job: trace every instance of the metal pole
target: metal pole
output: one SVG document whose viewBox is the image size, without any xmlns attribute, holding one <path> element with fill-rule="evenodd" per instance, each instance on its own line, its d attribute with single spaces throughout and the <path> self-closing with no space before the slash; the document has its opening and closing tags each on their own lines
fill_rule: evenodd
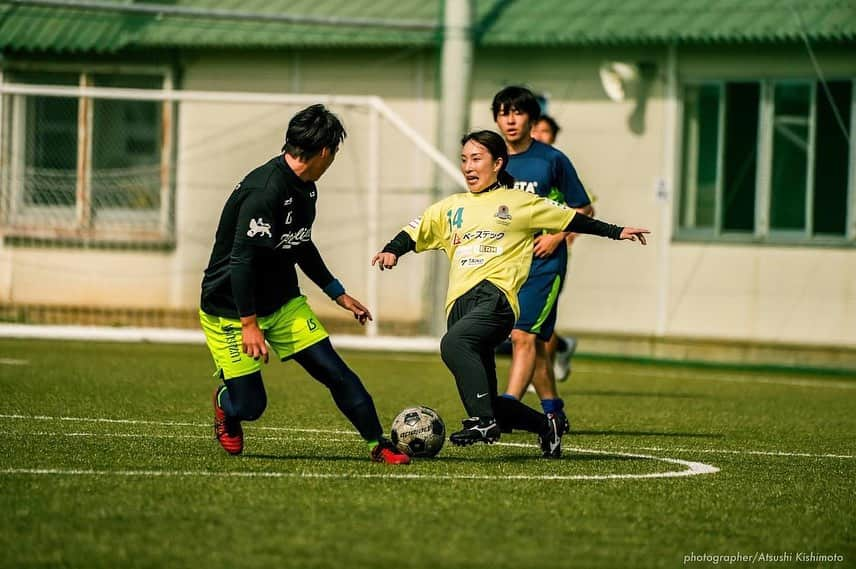
<svg viewBox="0 0 856 569">
<path fill-rule="evenodd" d="M 442 154 L 454 164 L 458 162 L 460 139 L 468 125 L 469 94 L 473 60 L 472 26 L 473 5 L 471 0 L 445 0 L 441 71 L 441 97 L 439 113 L 439 147 Z M 431 335 L 441 336 L 446 329 L 445 303 L 448 275 L 448 260 L 443 255 L 432 255 L 429 262 L 426 315 Z M 434 201 L 453 192 L 456 187 L 440 177 L 434 196 Z M 456 172 L 457 179 L 462 179 L 460 173 Z"/>
<path fill-rule="evenodd" d="M 380 139 L 379 114 L 376 106 L 369 106 L 368 122 L 369 148 L 367 190 L 367 253 L 364 259 L 369 260 L 377 249 L 379 241 L 380 177 L 379 173 L 380 159 Z M 375 321 L 368 321 L 366 333 L 372 338 L 378 335 L 378 324 L 377 319 L 380 311 L 379 307 L 378 282 L 377 268 L 367 264 L 367 300 L 369 310 L 374 311 Z"/>
<path fill-rule="evenodd" d="M 0 190 L 0 200 L 4 201 L 0 205 L 0 303 L 11 302 L 11 289 L 13 268 L 11 250 L 5 249 L 5 239 L 2 227 L 11 219 L 10 206 L 12 202 L 12 179 L 9 175 L 11 156 L 11 151 L 7 157 L 6 151 L 8 147 L 4 138 L 4 131 L 7 124 L 6 119 L 3 113 L 6 95 L 0 94 L 0 182 L 3 186 Z M 3 70 L 0 64 L 0 87 L 3 83 Z M 0 56 L 0 63 L 2 63 L 2 56 Z M 10 105 L 10 115 L 12 110 Z"/>
<path fill-rule="evenodd" d="M 76 210 L 75 229 L 85 231 L 92 229 L 94 205 L 91 182 L 92 150 L 92 109 L 94 102 L 92 98 L 84 97 L 78 100 L 77 143 L 78 141 L 77 158 L 76 197 Z M 81 74 L 80 85 L 85 89 L 88 85 L 90 80 L 88 75 Z"/>
<path fill-rule="evenodd" d="M 677 93 L 677 65 L 676 46 L 673 44 L 668 47 L 664 104 L 664 125 L 663 170 L 657 193 L 660 209 L 660 219 L 658 241 L 658 287 L 656 336 L 665 336 L 668 321 L 668 305 L 670 294 L 670 243 L 672 227 L 672 209 L 675 187 L 677 119 L 678 108 Z"/>
</svg>

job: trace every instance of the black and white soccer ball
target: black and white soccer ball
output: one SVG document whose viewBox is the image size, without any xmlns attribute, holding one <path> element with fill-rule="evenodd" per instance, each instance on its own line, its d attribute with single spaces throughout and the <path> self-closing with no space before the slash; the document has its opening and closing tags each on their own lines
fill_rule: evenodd
<svg viewBox="0 0 856 569">
<path fill-rule="evenodd" d="M 414 457 L 433 457 L 441 450 L 445 441 L 445 425 L 438 413 L 429 407 L 421 406 L 404 409 L 394 420 L 391 429 L 392 442 L 403 452 Z"/>
</svg>

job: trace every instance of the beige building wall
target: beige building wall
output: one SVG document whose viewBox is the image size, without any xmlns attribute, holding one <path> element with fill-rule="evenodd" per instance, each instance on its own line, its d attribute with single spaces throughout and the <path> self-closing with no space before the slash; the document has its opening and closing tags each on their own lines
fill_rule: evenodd
<svg viewBox="0 0 856 569">
<path fill-rule="evenodd" d="M 622 224 L 649 226 L 655 234 L 648 248 L 584 237 L 574 246 L 567 284 L 560 301 L 558 329 L 586 332 L 656 335 L 661 321 L 665 336 L 856 346 L 856 249 L 852 245 L 839 248 L 755 246 L 681 242 L 673 238 L 674 199 L 679 189 L 676 183 L 666 204 L 656 201 L 656 180 L 675 176 L 668 169 L 664 96 L 667 62 L 665 49 L 588 51 L 545 55 L 535 50 L 481 57 L 476 67 L 472 122 L 475 128 L 493 128 L 489 107 L 493 93 L 505 84 L 524 80 L 528 86 L 549 96 L 549 111 L 563 127 L 557 145 L 571 157 L 587 189 L 596 195 L 596 216 Z M 678 80 L 780 77 L 814 78 L 815 72 L 805 50 L 753 49 L 722 50 L 713 56 L 710 49 L 677 51 Z M 599 83 L 598 68 L 603 61 L 654 61 L 659 71 L 646 105 L 639 110 L 633 100 L 617 103 L 607 98 Z M 856 53 L 822 49 L 816 53 L 827 77 L 856 77 Z M 667 285 L 667 300 L 661 307 L 659 290 Z M 679 138 L 674 161 L 680 163 Z"/>
<path fill-rule="evenodd" d="M 559 330 L 656 336 L 659 322 L 668 336 L 856 346 L 856 248 L 783 247 L 684 243 L 671 239 L 675 189 L 666 203 L 656 200 L 656 180 L 674 178 L 667 165 L 679 161 L 680 145 L 667 149 L 668 106 L 664 103 L 666 49 L 592 50 L 477 51 L 474 69 L 471 127 L 495 128 L 489 108 L 492 95 L 505 84 L 523 82 L 549 96 L 550 111 L 564 128 L 557 145 L 572 158 L 586 187 L 596 195 L 597 216 L 613 222 L 648 226 L 655 232 L 650 247 L 584 237 L 575 245 L 567 286 L 560 300 Z M 199 285 L 222 204 L 241 176 L 279 150 L 288 119 L 298 107 L 183 104 L 178 119 L 178 161 L 176 195 L 177 248 L 164 252 L 5 248 L 11 273 L 8 302 L 106 304 L 117 306 L 191 308 L 198 303 Z M 344 54 L 338 51 L 320 52 L 187 55 L 181 85 L 183 89 L 378 95 L 432 143 L 437 127 L 436 63 L 431 52 L 368 50 Z M 332 270 L 357 298 L 366 298 L 368 257 L 429 203 L 428 191 L 437 175 L 431 162 L 395 129 L 382 122 L 380 240 L 372 245 L 366 232 L 368 115 L 366 109 L 336 108 L 350 134 L 334 166 L 319 185 L 319 217 L 313 235 Z M 815 72 L 802 50 L 678 50 L 677 67 L 680 79 L 778 76 L 813 77 Z M 418 322 L 422 317 L 427 255 L 410 255 L 397 270 L 379 278 L 380 301 L 373 311 L 383 319 Z M 597 69 L 604 60 L 657 62 L 658 72 L 645 105 L 609 100 L 600 86 Z M 856 77 L 856 56 L 835 51 L 817 52 L 826 73 Z M 304 288 L 321 316 L 343 314 L 309 283 Z M 661 304 L 662 286 L 669 294 Z"/>
</svg>

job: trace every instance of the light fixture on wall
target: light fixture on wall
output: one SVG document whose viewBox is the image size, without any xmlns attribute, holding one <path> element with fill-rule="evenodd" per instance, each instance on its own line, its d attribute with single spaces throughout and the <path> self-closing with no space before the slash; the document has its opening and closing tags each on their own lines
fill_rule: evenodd
<svg viewBox="0 0 856 569">
<path fill-rule="evenodd" d="M 599 71 L 600 81 L 605 93 L 612 101 L 621 102 L 628 100 L 635 100 L 636 105 L 628 121 L 630 129 L 637 134 L 644 133 L 644 119 L 646 103 L 651 85 L 657 74 L 657 67 L 656 63 L 646 61 L 631 63 L 619 61 L 608 61 L 601 64 Z"/>
<path fill-rule="evenodd" d="M 605 92 L 610 99 L 617 102 L 624 101 L 627 95 L 628 87 L 635 85 L 638 78 L 638 71 L 635 65 L 623 62 L 612 61 L 602 63 L 599 70 L 601 84 Z"/>
</svg>

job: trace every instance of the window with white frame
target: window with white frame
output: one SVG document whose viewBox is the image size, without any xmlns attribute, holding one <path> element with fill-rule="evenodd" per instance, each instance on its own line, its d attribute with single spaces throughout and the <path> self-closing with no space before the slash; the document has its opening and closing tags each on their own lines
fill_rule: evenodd
<svg viewBox="0 0 856 569">
<path fill-rule="evenodd" d="M 852 144 L 854 93 L 853 79 L 820 81 L 809 80 L 722 81 L 687 84 L 683 90 L 683 152 L 681 190 L 677 214 L 677 238 L 778 243 L 852 245 L 856 242 L 854 181 L 854 150 Z"/>
<path fill-rule="evenodd" d="M 172 138 L 169 103 L 142 98 L 138 100 L 17 93 L 3 97 L 2 143 L 4 171 L 2 178 L 3 200 L 3 224 L 8 235 L 48 238 L 54 237 L 112 241 L 162 241 L 170 239 L 171 145 Z M 2 82 L 16 85 L 123 88 L 160 90 L 168 87 L 168 76 L 164 73 L 131 71 L 122 73 L 102 71 L 69 72 L 62 70 L 36 71 L 4 70 Z"/>
</svg>

